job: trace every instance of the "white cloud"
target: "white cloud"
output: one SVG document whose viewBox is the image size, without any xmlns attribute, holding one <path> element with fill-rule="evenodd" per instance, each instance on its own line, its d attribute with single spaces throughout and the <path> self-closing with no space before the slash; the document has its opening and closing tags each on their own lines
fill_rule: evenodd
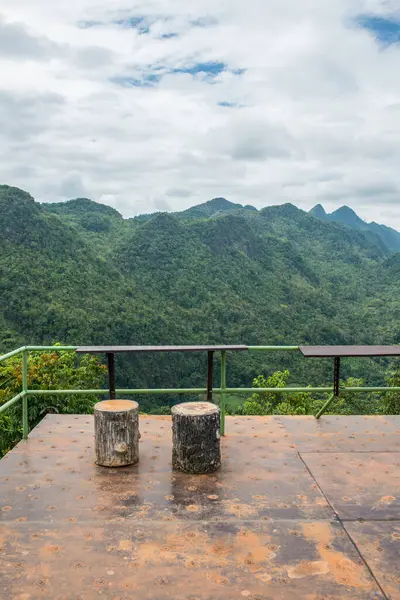
<svg viewBox="0 0 400 600">
<path fill-rule="evenodd" d="M 160 209 L 178 210 L 219 195 L 235 201 L 260 206 L 290 201 L 308 210 L 319 201 L 332 210 L 345 203 L 353 206 L 364 217 L 400 227 L 400 85 L 400 43 L 383 49 L 367 31 L 351 24 L 357 14 L 368 13 L 389 17 L 399 9 L 398 1 L 358 0 L 309 0 L 299 3 L 294 0 L 202 0 L 150 0 L 135 2 L 119 0 L 107 4 L 98 0 L 3 0 L 0 13 L 0 182 L 20 186 L 31 192 L 38 200 L 51 201 L 84 194 L 113 206 L 128 216 Z M 226 69 L 216 74 L 178 72 L 209 63 L 225 63 Z"/>
</svg>

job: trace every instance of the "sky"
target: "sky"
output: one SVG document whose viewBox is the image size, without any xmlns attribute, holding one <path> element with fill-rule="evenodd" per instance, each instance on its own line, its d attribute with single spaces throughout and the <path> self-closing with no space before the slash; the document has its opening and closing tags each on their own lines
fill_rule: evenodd
<svg viewBox="0 0 400 600">
<path fill-rule="evenodd" d="M 365 219 L 400 227 L 400 0 L 97 0 L 1 0 L 0 11 L 0 183 L 22 187 L 43 203 L 85 196 L 116 208 L 125 216 L 158 211 L 180 210 L 218 196 L 258 207 L 291 202 L 306 210 L 321 202 L 329 212 L 347 203 Z"/>
</svg>

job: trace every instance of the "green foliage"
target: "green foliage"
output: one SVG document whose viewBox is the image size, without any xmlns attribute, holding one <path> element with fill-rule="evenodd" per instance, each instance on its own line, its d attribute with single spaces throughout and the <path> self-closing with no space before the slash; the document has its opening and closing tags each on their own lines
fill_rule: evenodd
<svg viewBox="0 0 400 600">
<path fill-rule="evenodd" d="M 383 395 L 378 393 L 371 392 L 367 393 L 355 392 L 342 392 L 338 400 L 333 403 L 328 409 L 327 414 L 341 414 L 345 415 L 358 414 L 363 414 L 367 415 L 378 414 L 382 413 L 382 405 Z M 346 381 L 342 381 L 341 385 L 345 387 L 363 387 L 365 384 L 362 378 L 349 377 Z"/>
<path fill-rule="evenodd" d="M 251 397 L 245 401 L 242 408 L 239 412 L 246 415 L 314 415 L 323 406 L 330 396 L 330 393 L 317 393 L 298 392 L 279 394 L 272 392 L 255 392 Z M 385 394 L 370 392 L 344 392 L 326 409 L 325 414 L 340 414 L 344 415 L 361 414 L 369 415 L 374 414 L 400 414 L 400 393 L 394 392 Z M 267 378 L 261 375 L 254 379 L 253 388 L 278 388 L 289 387 L 290 371 L 277 371 Z M 363 379 L 350 377 L 346 381 L 342 381 L 340 386 L 349 388 L 364 387 Z M 389 386 L 400 386 L 400 368 L 390 377 Z M 319 387 L 325 387 L 321 383 Z"/>
<path fill-rule="evenodd" d="M 22 435 L 22 428 L 21 423 L 17 424 L 9 415 L 2 413 L 0 416 L 0 458 L 7 452 L 21 439 Z"/>
<path fill-rule="evenodd" d="M 79 359 L 75 352 L 61 351 L 57 352 L 30 353 L 28 368 L 28 387 L 33 390 L 70 389 L 96 389 L 104 386 L 106 367 L 100 363 L 98 359 L 90 355 L 84 355 Z M 90 395 L 72 394 L 70 395 L 30 395 L 28 401 L 28 418 L 30 428 L 34 427 L 47 413 L 91 413 L 94 405 L 100 398 Z M 22 391 L 22 365 L 21 356 L 15 356 L 0 364 L 0 406 Z M 4 413 L 0 414 L 0 454 L 5 452 L 15 444 L 21 438 L 22 408 L 22 402 L 17 402 Z"/>
<path fill-rule="evenodd" d="M 309 414 L 311 407 L 310 394 L 304 393 L 288 393 L 282 394 L 271 392 L 255 392 L 243 405 L 242 414 L 247 415 L 295 414 L 300 415 Z M 254 388 L 287 388 L 290 375 L 289 369 L 284 371 L 277 371 L 267 378 L 261 375 L 254 379 L 253 384 Z"/>
<path fill-rule="evenodd" d="M 400 392 L 393 391 L 386 393 L 383 397 L 383 412 L 386 414 L 400 414 Z M 392 387 L 400 387 L 400 364 L 397 364 L 393 370 L 390 374 L 388 381 L 388 385 Z"/>
</svg>

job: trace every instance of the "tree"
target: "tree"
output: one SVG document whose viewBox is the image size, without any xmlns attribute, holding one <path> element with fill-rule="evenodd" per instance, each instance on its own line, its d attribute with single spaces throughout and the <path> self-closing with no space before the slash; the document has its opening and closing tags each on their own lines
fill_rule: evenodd
<svg viewBox="0 0 400 600">
<path fill-rule="evenodd" d="M 315 414 L 325 403 L 332 393 L 288 392 L 284 394 L 279 394 L 272 392 L 255 392 L 243 405 L 241 414 L 250 415 L 270 415 L 274 414 L 287 415 L 302 415 Z M 377 414 L 383 411 L 381 394 L 368 392 L 362 393 L 344 392 L 332 402 L 325 414 L 347 415 L 356 414 Z M 262 374 L 253 380 L 253 388 L 279 388 L 288 387 L 288 382 L 290 378 L 290 372 L 287 370 L 274 372 L 267 380 Z M 362 379 L 351 377 L 340 383 L 345 387 L 361 387 L 365 384 Z M 400 413 L 400 394 L 394 392 L 392 396 L 388 395 L 388 401 L 392 397 L 390 410 L 396 410 Z M 390 385 L 400 385 L 400 370 L 390 378 Z"/>
<path fill-rule="evenodd" d="M 94 389 L 101 388 L 105 382 L 106 367 L 100 363 L 99 359 L 90 355 L 77 356 L 75 352 L 65 351 L 51 351 L 53 352 L 30 353 L 28 365 L 28 389 L 48 390 L 55 389 Z M 96 396 L 79 394 L 61 395 L 29 395 L 28 414 L 29 428 L 34 427 L 47 413 L 92 413 L 94 403 L 100 399 Z M 4 414 L 0 415 L 0 455 L 7 451 L 22 438 L 22 402 L 17 402 Z M 20 355 L 12 358 L 0 365 L 0 406 L 20 392 L 22 388 L 22 363 Z"/>
<path fill-rule="evenodd" d="M 288 393 L 284 395 L 271 392 L 256 392 L 244 403 L 241 414 L 250 415 L 292 414 L 302 415 L 309 414 L 311 407 L 311 395 L 305 392 L 295 393 Z M 266 378 L 261 374 L 253 380 L 253 388 L 281 388 L 288 387 L 288 381 L 290 377 L 290 370 L 276 371 L 270 377 Z"/>
<path fill-rule="evenodd" d="M 400 414 L 400 392 L 392 391 L 394 392 L 389 392 L 384 395 L 382 401 L 382 406 L 384 414 L 391 414 L 393 415 Z M 400 387 L 400 364 L 398 363 L 390 374 L 388 381 L 389 386 L 394 387 Z"/>
</svg>

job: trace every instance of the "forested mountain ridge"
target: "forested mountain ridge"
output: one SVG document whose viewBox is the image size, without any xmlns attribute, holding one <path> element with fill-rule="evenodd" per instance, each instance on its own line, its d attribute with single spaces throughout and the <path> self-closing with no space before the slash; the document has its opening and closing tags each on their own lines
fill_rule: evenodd
<svg viewBox="0 0 400 600">
<path fill-rule="evenodd" d="M 142 218 L 124 219 L 115 209 L 84 199 L 48 205 L 36 203 L 25 191 L 0 185 L 0 291 L 2 310 L 0 315 L 1 349 L 8 350 L 22 344 L 47 344 L 58 340 L 69 344 L 130 344 L 244 343 L 257 345 L 315 343 L 400 343 L 398 287 L 400 278 L 400 260 L 375 232 L 317 218 L 289 204 L 261 209 L 217 199 L 180 213 L 159 213 Z M 203 357 L 173 355 L 120 360 L 120 384 L 157 387 L 203 385 L 204 375 Z M 309 362 L 280 354 L 268 355 L 231 357 L 231 384 L 250 385 L 252 377 L 263 371 L 290 365 L 297 381 L 322 383 L 321 378 L 331 376 L 331 363 Z M 372 382 L 379 378 L 380 366 L 373 364 L 368 373 Z M 364 366 L 350 363 L 347 374 L 359 374 Z"/>
<path fill-rule="evenodd" d="M 361 219 L 352 209 L 347 206 L 343 206 L 330 214 L 326 213 L 322 205 L 318 204 L 308 213 L 311 215 L 322 220 L 341 223 L 351 228 L 369 232 L 377 234 L 379 236 L 390 251 L 396 252 L 400 252 L 400 232 L 390 227 L 374 222 L 369 223 Z"/>
</svg>

